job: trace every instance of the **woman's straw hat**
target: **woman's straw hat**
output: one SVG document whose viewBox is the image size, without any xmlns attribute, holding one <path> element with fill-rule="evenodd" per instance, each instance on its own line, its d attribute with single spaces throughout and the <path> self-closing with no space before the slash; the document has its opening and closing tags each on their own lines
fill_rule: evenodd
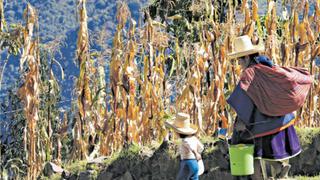
<svg viewBox="0 0 320 180">
<path fill-rule="evenodd" d="M 177 113 L 176 117 L 169 121 L 166 121 L 165 124 L 169 127 L 173 128 L 177 133 L 187 135 L 191 135 L 196 133 L 198 129 L 196 126 L 190 123 L 190 116 L 188 114 L 182 113 Z"/>
<path fill-rule="evenodd" d="M 245 35 L 243 36 L 237 37 L 234 41 L 234 52 L 233 52 L 227 55 L 230 59 L 234 59 L 240 57 L 241 57 L 252 54 L 262 52 L 265 50 L 264 45 L 260 44 L 261 45 L 253 45 L 251 41 L 249 36 Z"/>
</svg>

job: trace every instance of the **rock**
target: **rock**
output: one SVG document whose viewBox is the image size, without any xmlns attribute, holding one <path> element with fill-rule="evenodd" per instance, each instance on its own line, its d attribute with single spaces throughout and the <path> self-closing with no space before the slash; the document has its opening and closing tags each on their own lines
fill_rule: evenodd
<svg viewBox="0 0 320 180">
<path fill-rule="evenodd" d="M 317 151 L 320 152 L 320 136 L 319 136 L 315 139 L 314 144 L 314 145 Z"/>
<path fill-rule="evenodd" d="M 131 173 L 128 171 L 127 171 L 122 178 L 122 180 L 133 180 Z"/>
<path fill-rule="evenodd" d="M 113 174 L 112 173 L 107 171 L 108 170 L 105 170 L 103 171 L 98 175 L 97 180 L 112 180 L 113 178 Z"/>
<path fill-rule="evenodd" d="M 114 177 L 118 177 L 125 173 L 129 168 L 129 166 L 128 168 L 130 162 L 126 159 L 121 159 L 116 161 L 108 167 L 107 170 L 112 173 Z"/>
<path fill-rule="evenodd" d="M 126 171 L 126 173 L 118 178 L 115 179 L 117 180 L 133 180 L 131 173 L 128 171 Z"/>
<path fill-rule="evenodd" d="M 106 157 L 99 157 L 88 162 L 88 164 L 92 164 L 92 166 L 88 167 L 86 172 L 81 173 L 80 177 L 76 175 L 67 175 L 62 178 L 75 180 L 82 179 L 93 179 L 95 172 L 100 171 L 99 175 L 97 177 L 98 180 L 162 180 L 174 180 L 178 174 L 179 168 L 179 156 L 177 156 L 177 145 L 169 143 L 168 148 L 164 143 L 162 147 L 163 148 L 153 149 L 146 147 L 142 147 L 137 155 L 133 157 L 122 156 L 116 159 L 110 164 L 107 166 L 100 166 L 104 161 Z M 205 166 L 205 173 L 199 178 L 202 179 L 228 180 L 233 178 L 230 172 L 230 166 L 228 154 L 227 143 L 222 141 L 216 141 L 205 144 L 207 147 L 202 155 Z M 317 175 L 320 171 L 320 154 L 316 148 L 320 143 L 314 140 L 317 138 L 311 138 L 315 141 L 309 143 L 303 147 L 304 150 L 297 156 L 290 159 L 291 168 L 289 172 L 291 176 L 308 175 Z M 88 171 L 90 169 L 94 169 L 97 171 Z M 270 168 L 266 170 L 270 172 Z M 70 176 L 73 178 L 65 178 Z"/>
<path fill-rule="evenodd" d="M 135 166 L 131 169 L 129 170 L 132 172 L 134 172 L 132 175 L 134 179 L 138 179 L 144 175 L 148 174 L 148 171 L 146 170 L 147 166 L 141 163 Z"/>
<path fill-rule="evenodd" d="M 88 161 L 88 164 L 103 164 L 104 162 L 108 157 L 106 156 L 103 156 L 96 158 Z"/>
<path fill-rule="evenodd" d="M 92 170 L 91 170 L 86 170 L 88 171 L 81 172 L 79 175 L 79 180 L 90 180 L 94 178 L 92 176 L 93 172 Z"/>
<path fill-rule="evenodd" d="M 73 174 L 68 178 L 66 179 L 68 180 L 78 180 L 78 175 L 77 174 Z"/>
<path fill-rule="evenodd" d="M 84 172 L 80 172 L 79 176 L 79 180 L 88 180 L 90 177 L 90 173 L 86 171 Z"/>
<path fill-rule="evenodd" d="M 65 170 L 63 169 L 59 166 L 51 162 L 48 162 L 45 166 L 43 172 L 45 176 L 51 176 L 53 174 L 58 173 L 60 174 Z"/>
<path fill-rule="evenodd" d="M 218 168 L 222 170 L 229 170 L 230 168 L 229 158 L 219 150 L 214 150 L 205 160 L 204 158 L 205 169 L 214 168 Z"/>
<path fill-rule="evenodd" d="M 142 148 L 141 151 L 140 156 L 144 158 L 151 158 L 153 155 L 154 151 L 150 150 L 152 149 L 146 148 Z"/>
<path fill-rule="evenodd" d="M 142 177 L 138 180 L 148 180 L 152 179 L 152 176 L 151 175 L 147 175 Z"/>
<path fill-rule="evenodd" d="M 96 158 L 88 161 L 88 163 L 86 165 L 86 169 L 89 170 L 96 170 L 96 171 L 102 168 L 103 166 L 104 168 L 104 162 L 106 158 L 107 160 L 107 156 L 103 156 Z"/>
<path fill-rule="evenodd" d="M 303 173 L 304 174 L 310 176 L 315 176 L 319 174 L 319 171 L 316 171 L 316 169 L 315 165 L 311 165 L 305 164 L 307 165 L 304 165 L 302 169 Z"/>
<path fill-rule="evenodd" d="M 316 149 L 312 148 L 308 149 L 307 149 L 301 153 L 302 159 L 303 160 L 299 163 L 302 163 L 302 167 L 301 165 L 302 168 L 304 164 L 309 165 L 314 165 L 314 164 L 316 160 L 316 156 L 317 154 Z"/>
<path fill-rule="evenodd" d="M 61 178 L 68 179 L 73 175 L 68 171 L 65 170 L 63 171 L 61 176 L 63 177 Z"/>
<path fill-rule="evenodd" d="M 200 176 L 200 179 L 204 179 L 211 180 L 211 179 L 218 180 L 228 180 L 233 179 L 233 176 L 229 173 L 231 172 L 226 171 L 222 171 L 217 169 L 215 170 L 211 170 L 208 172 Z"/>
<path fill-rule="evenodd" d="M 318 154 L 316 160 L 315 169 L 316 171 L 320 172 L 320 154 Z"/>
<path fill-rule="evenodd" d="M 221 140 L 216 142 L 216 146 L 218 146 L 218 148 L 223 155 L 224 153 L 224 155 L 229 153 L 228 150 L 228 145 L 226 141 L 223 141 Z"/>
<path fill-rule="evenodd" d="M 160 150 L 164 150 L 169 148 L 169 142 L 165 140 L 166 141 L 163 141 L 159 148 Z"/>
</svg>

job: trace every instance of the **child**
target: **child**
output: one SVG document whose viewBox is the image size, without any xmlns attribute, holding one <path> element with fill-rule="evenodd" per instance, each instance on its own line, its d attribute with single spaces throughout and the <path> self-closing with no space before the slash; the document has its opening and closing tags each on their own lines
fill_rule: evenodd
<svg viewBox="0 0 320 180">
<path fill-rule="evenodd" d="M 177 180 L 199 180 L 199 174 L 203 174 L 203 164 L 201 158 L 201 153 L 204 149 L 201 143 L 195 135 L 197 131 L 197 127 L 190 123 L 190 119 L 188 114 L 182 113 L 178 113 L 173 121 L 167 121 L 166 124 L 167 126 L 172 128 L 178 135 L 181 138 L 182 142 L 179 146 L 179 151 L 181 159 L 180 163 L 180 167 L 178 175 Z M 201 159 L 201 164 L 200 170 L 198 164 Z"/>
</svg>

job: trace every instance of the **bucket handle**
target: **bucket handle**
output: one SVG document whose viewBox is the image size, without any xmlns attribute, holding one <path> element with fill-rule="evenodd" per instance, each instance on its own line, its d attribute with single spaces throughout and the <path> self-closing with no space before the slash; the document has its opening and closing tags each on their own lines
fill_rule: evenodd
<svg viewBox="0 0 320 180">
<path fill-rule="evenodd" d="M 253 140 L 253 144 L 254 146 L 256 142 L 255 139 L 254 135 L 246 126 L 245 129 L 243 132 L 248 132 L 252 138 L 248 138 L 251 139 Z M 230 145 L 227 140 L 228 148 L 230 147 Z"/>
</svg>

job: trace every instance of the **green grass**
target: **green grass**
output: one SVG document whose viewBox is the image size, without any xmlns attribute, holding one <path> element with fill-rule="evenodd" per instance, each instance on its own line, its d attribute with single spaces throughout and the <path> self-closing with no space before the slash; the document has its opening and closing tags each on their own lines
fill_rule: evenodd
<svg viewBox="0 0 320 180">
<path fill-rule="evenodd" d="M 216 141 L 220 141 L 218 140 L 220 139 L 209 136 L 202 136 L 200 139 L 200 141 L 204 144 L 214 144 Z M 203 153 L 205 154 L 203 155 L 208 155 L 217 150 L 218 147 L 216 146 L 211 145 L 213 146 L 209 146 L 205 148 Z"/>
<path fill-rule="evenodd" d="M 138 144 L 134 143 L 130 144 L 128 148 L 122 150 L 119 155 L 119 158 L 128 158 L 130 160 L 136 158 L 138 156 L 141 149 L 141 148 Z"/>
<path fill-rule="evenodd" d="M 110 156 L 104 160 L 104 164 L 107 166 L 111 164 L 116 160 L 119 158 L 120 154 L 120 152 L 116 152 L 111 155 L 113 156 Z"/>
<path fill-rule="evenodd" d="M 61 180 L 61 174 L 54 174 L 49 177 L 40 176 L 38 179 L 41 180 Z"/>
<path fill-rule="evenodd" d="M 145 146 L 147 147 L 151 149 L 151 150 L 155 150 L 159 148 L 160 147 L 160 143 L 157 141 L 153 140 L 152 142 L 151 140 L 151 143 Z"/>
<path fill-rule="evenodd" d="M 297 180 L 320 180 L 320 175 L 318 176 L 311 177 L 307 176 L 296 176 L 293 178 L 290 179 L 294 180 L 292 179 Z"/>
<path fill-rule="evenodd" d="M 104 165 L 107 166 L 111 164 L 115 161 L 120 158 L 123 158 L 131 160 L 135 159 L 139 154 L 142 148 L 138 144 L 134 143 L 133 143 L 127 148 L 123 149 L 120 151 L 115 152 L 110 156 L 104 160 Z"/>
<path fill-rule="evenodd" d="M 319 134 L 320 134 L 320 128 L 296 128 L 296 130 L 299 136 L 300 141 L 302 146 L 304 146 L 308 145 L 312 143 L 314 138 Z"/>
<path fill-rule="evenodd" d="M 60 180 L 61 179 L 61 175 L 59 174 L 55 174 L 51 176 L 50 179 L 51 180 Z"/>
<path fill-rule="evenodd" d="M 120 158 L 124 158 L 129 160 L 133 160 L 138 157 L 139 157 L 139 154 L 142 148 L 138 144 L 132 143 L 134 144 L 129 145 L 129 147 L 120 151 L 115 152 L 110 156 L 104 160 L 103 165 L 104 167 L 108 166 L 118 159 Z M 74 174 L 77 174 L 86 170 L 89 169 L 93 170 L 95 172 L 93 175 L 93 176 L 97 176 L 98 173 L 101 169 L 102 168 L 94 164 L 88 166 L 87 163 L 87 161 L 83 160 L 85 161 L 78 161 L 64 165 L 64 169 L 65 169 Z M 153 146 L 153 148 L 156 148 L 156 146 Z"/>
<path fill-rule="evenodd" d="M 68 164 L 65 165 L 64 168 L 65 169 L 74 174 L 77 174 L 78 173 L 86 170 L 87 161 L 83 160 L 84 161 L 78 161 Z"/>
<path fill-rule="evenodd" d="M 217 141 L 218 139 L 219 141 L 219 139 L 209 136 L 202 136 L 201 135 L 200 140 L 203 144 L 209 143 L 213 143 Z"/>
</svg>

